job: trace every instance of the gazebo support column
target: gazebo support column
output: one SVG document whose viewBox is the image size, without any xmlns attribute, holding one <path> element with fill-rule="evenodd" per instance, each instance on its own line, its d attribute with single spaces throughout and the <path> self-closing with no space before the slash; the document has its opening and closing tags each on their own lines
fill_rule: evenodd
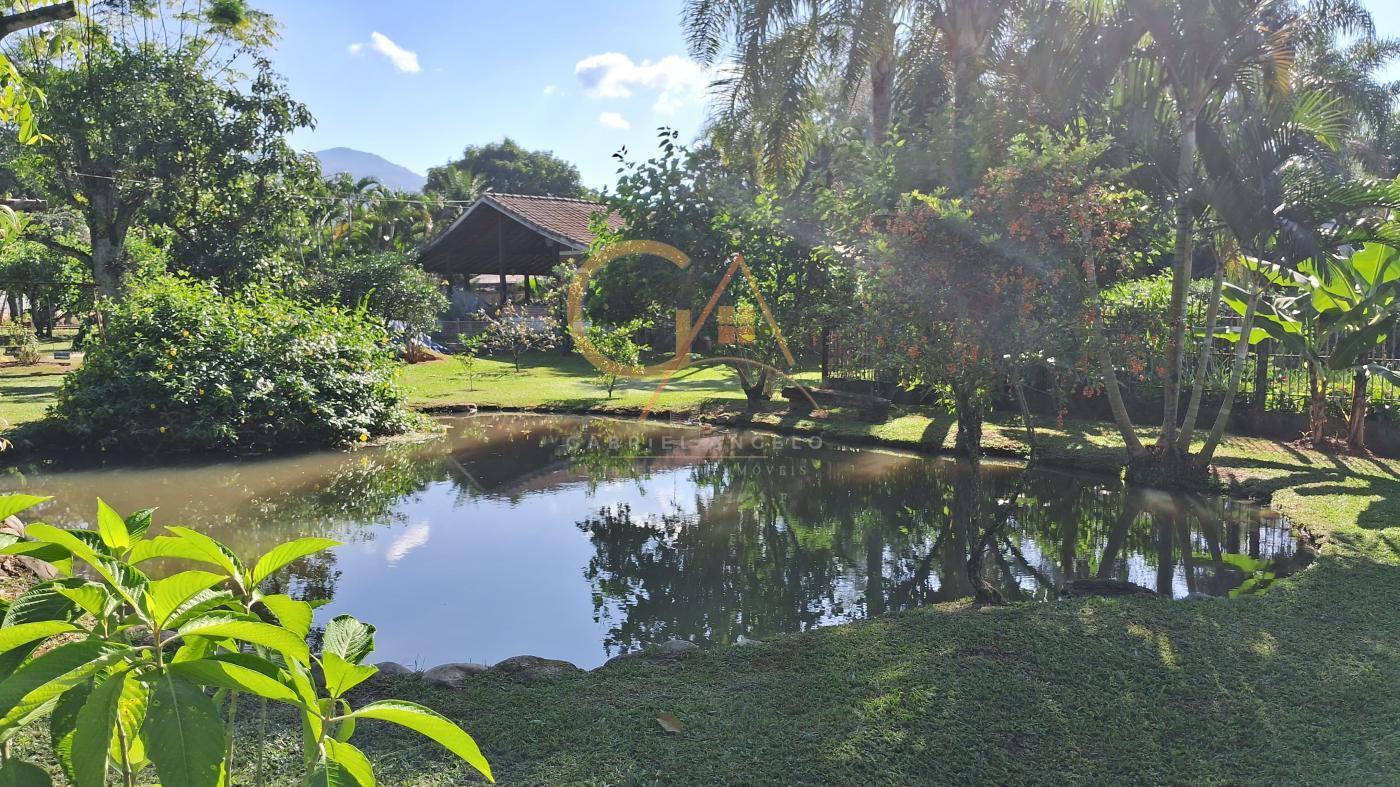
<svg viewBox="0 0 1400 787">
<path fill-rule="evenodd" d="M 499 276 L 499 307 L 504 308 L 507 301 L 507 285 L 504 252 L 503 229 L 502 225 L 503 219 L 500 213 L 496 214 L 497 244 L 497 257 Z"/>
</svg>

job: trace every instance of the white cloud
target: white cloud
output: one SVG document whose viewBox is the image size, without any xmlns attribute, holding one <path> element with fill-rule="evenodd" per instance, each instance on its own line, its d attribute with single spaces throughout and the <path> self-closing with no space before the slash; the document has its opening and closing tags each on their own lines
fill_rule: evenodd
<svg viewBox="0 0 1400 787">
<path fill-rule="evenodd" d="M 544 96 L 554 96 L 558 94 L 558 85 L 551 84 L 544 87 L 543 92 Z"/>
<path fill-rule="evenodd" d="M 422 70 L 416 53 L 403 48 L 383 34 L 378 32 L 373 32 L 368 43 L 359 42 L 352 44 L 347 48 L 350 54 L 357 56 L 363 55 L 367 50 L 374 51 L 385 57 L 398 71 L 406 73 L 418 73 Z"/>
<path fill-rule="evenodd" d="M 602 112 L 599 116 L 599 123 L 605 127 L 611 129 L 626 130 L 631 128 L 630 122 L 619 113 L 615 112 Z"/>
<path fill-rule="evenodd" d="M 648 59 L 636 64 L 629 56 L 616 52 L 610 52 L 591 56 L 576 63 L 575 72 L 587 95 L 598 98 L 629 98 L 639 92 L 656 92 L 658 96 L 653 109 L 668 115 L 688 102 L 701 99 L 710 80 L 705 68 L 695 61 L 672 54 L 654 63 Z"/>
<path fill-rule="evenodd" d="M 431 534 L 430 526 L 424 522 L 409 527 L 391 544 L 386 552 L 386 563 L 393 567 L 411 552 L 427 543 Z"/>
</svg>

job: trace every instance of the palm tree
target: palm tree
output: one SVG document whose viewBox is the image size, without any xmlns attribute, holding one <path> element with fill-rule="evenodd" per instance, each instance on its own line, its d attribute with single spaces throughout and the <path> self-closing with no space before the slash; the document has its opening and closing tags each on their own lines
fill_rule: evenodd
<svg viewBox="0 0 1400 787">
<path fill-rule="evenodd" d="M 445 176 L 445 187 L 440 186 L 436 188 L 430 185 L 429 190 L 425 190 L 424 199 L 434 203 L 429 209 L 431 224 L 427 229 L 430 236 L 434 225 L 440 224 L 447 225 L 484 194 L 491 190 L 491 184 L 476 171 L 454 167 L 446 167 L 441 170 Z"/>
<path fill-rule="evenodd" d="M 1396 98 L 1400 93 L 1400 82 L 1384 78 L 1386 70 L 1400 55 L 1400 40 L 1377 37 L 1373 18 L 1359 0 L 1313 0 L 1301 18 L 1299 52 L 1295 80 L 1298 89 L 1322 91 L 1333 97 L 1352 120 L 1346 156 L 1357 170 L 1380 177 L 1392 177 L 1396 171 L 1386 155 L 1386 142 L 1394 131 Z"/>
<path fill-rule="evenodd" d="M 831 117 L 830 93 L 838 95 L 838 107 L 862 119 L 870 143 L 878 147 L 887 141 L 903 102 L 904 114 L 917 125 L 940 110 L 947 110 L 954 142 L 948 160 L 964 165 L 968 122 L 976 105 L 978 87 L 1010 30 L 1014 12 L 1025 0 L 688 0 L 685 15 L 691 53 L 704 65 L 714 67 L 727 60 L 732 65 L 714 84 L 720 91 L 720 125 L 730 126 L 721 138 L 740 140 L 757 153 L 760 176 L 770 180 L 794 177 L 803 166 L 816 121 Z M 965 166 L 955 166 L 948 176 L 951 187 L 959 188 Z"/>
<path fill-rule="evenodd" d="M 1231 87 L 1246 73 L 1288 89 L 1287 72 L 1292 62 L 1295 27 L 1291 18 L 1279 19 L 1278 0 L 1124 0 L 1127 11 L 1148 34 L 1143 60 L 1125 73 L 1137 83 L 1129 86 L 1143 100 L 1170 114 L 1177 154 L 1174 189 L 1176 228 L 1165 379 L 1163 421 L 1155 448 L 1151 452 L 1135 446 L 1130 475 L 1158 478 L 1163 469 L 1184 467 L 1185 451 L 1179 446 L 1181 385 L 1186 345 L 1187 292 L 1193 275 L 1198 192 L 1198 130 Z"/>
</svg>

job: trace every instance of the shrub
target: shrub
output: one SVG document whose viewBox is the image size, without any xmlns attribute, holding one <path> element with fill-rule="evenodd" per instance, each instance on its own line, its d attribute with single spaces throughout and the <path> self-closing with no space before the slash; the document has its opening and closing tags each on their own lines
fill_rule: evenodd
<svg viewBox="0 0 1400 787">
<path fill-rule="evenodd" d="M 512 359 L 516 373 L 520 373 L 520 359 L 526 353 L 533 350 L 546 350 L 554 348 L 557 331 L 556 323 L 550 316 L 533 317 L 524 309 L 513 303 L 507 303 L 490 319 L 485 332 L 480 335 L 480 347 L 488 352 L 507 355 Z"/>
<path fill-rule="evenodd" d="M 124 517 L 98 500 L 97 530 L 67 530 L 31 523 L 24 539 L 5 534 L 1 553 L 25 555 L 52 564 L 60 578 L 38 584 L 7 605 L 0 602 L 0 739 L 8 741 L 25 728 L 47 721 L 52 756 L 69 781 L 77 785 L 134 784 L 141 772 L 152 767 L 162 784 L 199 787 L 230 783 L 240 695 L 259 698 L 264 720 L 268 701 L 291 706 L 301 719 L 305 784 L 375 785 L 372 763 L 351 741 L 359 722 L 372 720 L 396 723 L 436 741 L 491 779 L 490 767 L 471 737 L 450 720 L 419 704 L 385 699 L 352 709 L 345 694 L 379 671 L 361 663 L 373 650 L 375 628 L 348 616 L 337 617 L 326 627 L 321 654 L 312 654 L 306 643 L 314 615 L 311 603 L 259 590 L 264 580 L 292 562 L 338 545 L 328 539 L 304 538 L 278 546 L 253 563 L 244 563 L 224 545 L 196 531 L 172 526 L 169 535 L 149 537 L 151 510 Z M 0 767 L 3 784 L 50 784 L 52 779 L 37 765 L 7 756 Z M 155 580 L 144 574 L 141 565 L 155 559 L 176 559 L 202 566 Z M 0 519 L 43 502 L 48 498 L 18 495 L 0 497 Z"/>
<path fill-rule="evenodd" d="M 35 331 L 29 326 L 19 322 L 14 322 L 8 328 L 8 343 L 16 349 L 16 357 L 19 365 L 28 366 L 39 363 L 42 358 Z"/>
<path fill-rule="evenodd" d="M 307 289 L 307 294 L 315 299 L 329 303 L 337 303 L 346 308 L 354 308 L 367 298 L 370 312 L 388 323 L 402 323 L 404 329 L 396 332 L 414 335 L 435 331 L 438 319 L 447 309 L 450 303 L 439 287 L 437 279 L 412 262 L 407 255 L 396 251 L 362 255 L 336 255 L 319 263 Z"/>
<path fill-rule="evenodd" d="M 607 390 L 608 399 L 612 398 L 616 384 L 623 375 L 618 372 L 622 370 L 641 370 L 641 348 L 633 340 L 631 336 L 648 326 L 641 320 L 634 320 L 625 324 L 613 327 L 600 326 L 591 326 L 588 330 L 588 338 L 593 347 L 602 357 L 616 364 L 618 368 L 610 369 L 600 369 L 596 377 L 598 384 Z"/>
<path fill-rule="evenodd" d="M 405 430 L 413 419 L 394 380 L 397 368 L 383 326 L 361 311 L 302 304 L 261 287 L 224 297 L 209 284 L 167 275 L 140 285 L 109 310 L 102 335 L 89 339 L 85 363 L 65 380 L 52 412 L 64 429 L 81 440 L 148 451 L 171 449 L 248 451 L 295 446 L 347 444 Z"/>
<path fill-rule="evenodd" d="M 480 353 L 484 342 L 484 335 L 471 336 L 464 334 L 459 334 L 460 349 L 453 357 L 460 366 L 462 373 L 468 384 L 468 391 L 474 390 L 474 382 L 479 372 Z"/>
</svg>

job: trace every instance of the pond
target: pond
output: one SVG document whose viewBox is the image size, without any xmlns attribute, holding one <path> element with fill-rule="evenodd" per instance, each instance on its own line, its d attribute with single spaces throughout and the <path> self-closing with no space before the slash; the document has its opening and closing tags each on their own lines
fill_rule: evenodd
<svg viewBox="0 0 1400 787">
<path fill-rule="evenodd" d="M 285 457 L 149 467 L 15 470 L 0 478 L 0 489 L 56 496 L 34 515 L 59 526 L 85 525 L 99 496 L 123 512 L 157 505 L 156 525 L 180 524 L 206 531 L 248 557 L 299 535 L 324 535 L 346 543 L 326 556 L 301 561 L 271 580 L 280 590 L 308 599 L 329 599 L 317 622 L 348 612 L 379 627 L 377 659 L 425 667 L 454 660 L 490 663 L 519 653 L 565 659 L 588 669 L 618 654 L 676 637 L 712 645 L 800 630 L 971 595 L 967 561 L 981 531 L 975 521 L 1003 520 L 982 564 L 983 576 L 1008 600 L 1051 600 L 1075 580 L 1118 580 L 1174 597 L 1250 593 L 1291 570 L 1295 541 L 1288 523 L 1277 514 L 1228 499 L 1125 490 L 1115 480 L 986 463 L 976 478 L 964 461 L 836 446 L 811 439 L 581 417 L 487 415 L 444 419 L 445 435 L 427 442 Z"/>
</svg>

